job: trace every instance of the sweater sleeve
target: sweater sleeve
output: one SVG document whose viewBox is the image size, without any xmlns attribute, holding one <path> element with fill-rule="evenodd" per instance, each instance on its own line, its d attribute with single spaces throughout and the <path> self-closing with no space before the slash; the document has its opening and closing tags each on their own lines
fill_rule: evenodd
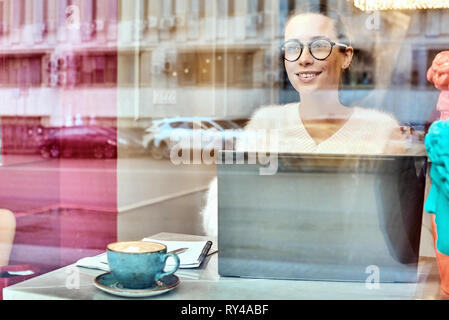
<svg viewBox="0 0 449 320">
<path fill-rule="evenodd" d="M 209 188 L 206 195 L 206 203 L 200 214 L 202 218 L 202 224 L 205 235 L 210 236 L 217 236 L 218 232 L 218 184 L 216 176 L 209 184 Z"/>
<path fill-rule="evenodd" d="M 275 122 L 279 117 L 279 106 L 269 106 L 267 107 L 263 107 L 259 109 L 252 115 L 251 120 L 247 123 L 241 136 L 237 141 L 236 150 L 243 151 L 248 151 L 248 145 L 260 146 L 260 142 L 259 139 L 264 139 L 265 132 L 260 132 L 269 128 L 273 128 Z M 218 184 L 216 176 L 210 183 L 206 196 L 206 203 L 200 214 L 202 218 L 202 225 L 205 234 L 209 236 L 217 236 L 218 232 Z M 257 139 L 255 141 L 251 139 Z"/>
</svg>

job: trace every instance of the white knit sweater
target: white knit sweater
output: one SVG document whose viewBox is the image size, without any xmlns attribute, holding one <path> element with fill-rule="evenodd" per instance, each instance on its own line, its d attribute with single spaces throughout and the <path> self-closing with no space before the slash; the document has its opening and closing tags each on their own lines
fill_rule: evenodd
<svg viewBox="0 0 449 320">
<path fill-rule="evenodd" d="M 399 130 L 399 125 L 392 115 L 377 110 L 354 107 L 354 112 L 344 125 L 328 139 L 320 143 L 316 144 L 303 125 L 300 117 L 298 102 L 285 105 L 265 107 L 257 110 L 245 129 L 246 137 L 238 141 L 236 149 L 240 151 L 270 151 L 292 153 L 358 154 L 385 154 L 388 145 L 392 142 L 390 138 L 395 130 Z M 207 198 L 207 203 L 201 213 L 203 218 L 203 227 L 207 235 L 217 236 L 217 214 L 218 210 L 217 193 L 217 181 L 215 177 L 211 182 Z M 264 135 L 275 137 L 278 143 L 270 144 Z M 255 142 L 246 142 L 256 138 Z"/>
</svg>

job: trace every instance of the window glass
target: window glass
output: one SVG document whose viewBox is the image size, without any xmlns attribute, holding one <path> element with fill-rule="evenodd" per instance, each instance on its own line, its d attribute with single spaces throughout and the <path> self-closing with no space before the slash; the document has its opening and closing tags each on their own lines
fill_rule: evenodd
<svg viewBox="0 0 449 320">
<path fill-rule="evenodd" d="M 323 261 L 310 254 L 310 263 L 321 266 L 335 262 L 332 247 L 343 255 L 342 243 L 375 243 L 373 251 L 397 268 L 416 264 L 416 248 L 433 255 L 428 216 L 422 214 L 425 180 L 427 171 L 424 138 L 431 124 L 446 113 L 440 94 L 445 92 L 426 77 L 438 54 L 449 49 L 449 8 L 373 8 L 362 5 L 368 1 L 218 0 L 70 0 L 0 0 L 0 126 L 1 130 L 0 205 L 14 216 L 16 224 L 8 229 L 9 245 L 0 250 L 0 265 L 30 265 L 45 273 L 73 263 L 84 257 L 102 253 L 109 242 L 140 239 L 162 232 L 218 236 L 218 211 L 249 214 L 243 218 L 230 215 L 230 220 L 242 222 L 228 233 L 241 240 L 268 225 L 280 228 L 266 235 L 294 234 L 293 226 L 311 231 L 302 239 L 323 254 Z M 254 176 L 253 166 L 225 166 L 221 152 L 261 155 L 253 165 L 271 174 Z M 295 225 L 293 212 L 303 218 L 305 210 L 309 216 L 323 214 L 324 226 L 313 220 L 302 220 L 302 226 Z M 339 236 L 333 245 L 331 237 L 314 247 L 312 242 L 331 229 Z M 358 208 L 365 194 L 369 199 L 363 213 L 370 214 L 364 227 Z M 411 162 L 378 162 L 389 157 Z M 259 211 L 266 215 L 267 221 L 256 220 Z M 362 253 L 361 245 L 345 256 Z M 395 206 L 395 214 L 386 213 L 388 205 Z M 286 49 L 285 41 L 292 41 L 297 45 Z M 396 247 L 411 240 L 411 248 Z M 372 236 L 365 242 L 359 239 L 366 233 Z M 312 179 L 307 170 L 321 174 Z M 309 160 L 327 154 L 330 158 Z M 300 209 L 304 194 L 309 195 Z M 378 182 L 390 187 L 381 189 Z M 385 1 L 395 5 L 403 2 Z"/>
</svg>

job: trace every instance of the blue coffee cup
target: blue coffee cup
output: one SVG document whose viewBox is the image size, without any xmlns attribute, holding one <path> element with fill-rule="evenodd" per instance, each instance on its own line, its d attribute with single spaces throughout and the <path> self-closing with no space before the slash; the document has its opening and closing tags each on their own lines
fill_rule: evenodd
<svg viewBox="0 0 449 320">
<path fill-rule="evenodd" d="M 113 276 L 124 288 L 133 289 L 142 289 L 151 288 L 158 281 L 164 277 L 174 274 L 178 270 L 180 262 L 178 255 L 171 253 L 167 253 L 167 247 L 163 244 L 155 242 L 137 241 L 131 241 L 129 242 L 120 242 L 112 243 L 107 246 L 107 254 L 109 267 Z M 169 257 L 173 257 L 176 265 L 168 272 L 164 272 L 166 262 Z"/>
</svg>

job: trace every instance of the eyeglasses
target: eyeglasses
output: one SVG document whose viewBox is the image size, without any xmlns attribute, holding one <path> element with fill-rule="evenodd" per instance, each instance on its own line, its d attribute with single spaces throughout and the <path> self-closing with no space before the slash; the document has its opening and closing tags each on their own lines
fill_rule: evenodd
<svg viewBox="0 0 449 320">
<path fill-rule="evenodd" d="M 343 49 L 349 48 L 347 44 L 337 43 L 325 38 L 320 38 L 312 41 L 308 43 L 309 53 L 317 60 L 324 60 L 328 58 L 332 52 L 334 46 L 337 46 Z M 282 45 L 281 49 L 283 53 L 284 59 L 290 62 L 294 62 L 299 59 L 304 49 L 305 45 L 298 40 L 294 39 L 285 41 Z"/>
</svg>

